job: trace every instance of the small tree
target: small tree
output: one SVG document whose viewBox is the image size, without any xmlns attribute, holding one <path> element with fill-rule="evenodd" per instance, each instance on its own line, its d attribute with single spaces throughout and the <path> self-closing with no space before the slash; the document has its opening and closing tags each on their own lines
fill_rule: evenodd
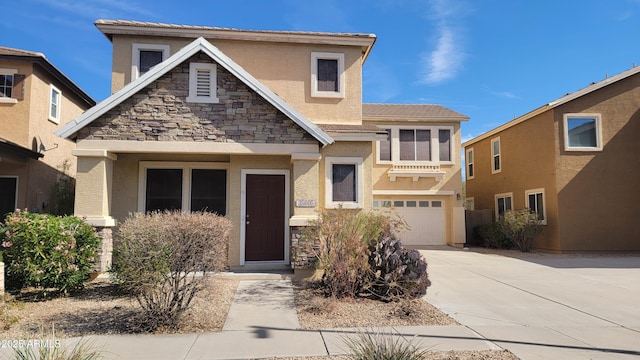
<svg viewBox="0 0 640 360">
<path fill-rule="evenodd" d="M 61 170 L 61 172 L 58 176 L 58 180 L 52 185 L 51 190 L 50 207 L 49 212 L 55 215 L 71 215 L 74 211 L 75 187 L 75 179 L 68 174 L 71 167 L 71 162 L 66 158 L 63 163 L 57 168 Z"/>
<path fill-rule="evenodd" d="M 147 215 L 138 213 L 130 216 L 119 226 L 116 244 L 114 248 L 112 276 L 127 290 L 135 296 L 146 315 L 147 326 L 151 331 L 160 327 L 177 328 L 180 316 L 188 309 L 194 296 L 201 290 L 206 274 L 228 268 L 227 254 L 229 234 L 232 226 L 230 221 L 223 217 L 208 213 L 155 212 Z"/>
<path fill-rule="evenodd" d="M 533 242 L 536 236 L 541 233 L 542 229 L 541 223 L 536 213 L 532 213 L 529 209 L 520 209 L 522 210 L 508 211 L 503 215 L 498 222 L 501 232 L 517 246 L 520 251 L 527 252 L 531 250 L 533 246 Z"/>
</svg>

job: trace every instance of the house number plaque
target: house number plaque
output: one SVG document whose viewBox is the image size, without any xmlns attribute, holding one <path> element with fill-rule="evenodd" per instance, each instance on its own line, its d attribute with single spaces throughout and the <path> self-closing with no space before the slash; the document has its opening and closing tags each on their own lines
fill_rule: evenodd
<svg viewBox="0 0 640 360">
<path fill-rule="evenodd" d="M 314 208 L 318 205 L 317 204 L 315 200 L 296 200 L 295 202 L 295 206 L 298 208 Z"/>
</svg>

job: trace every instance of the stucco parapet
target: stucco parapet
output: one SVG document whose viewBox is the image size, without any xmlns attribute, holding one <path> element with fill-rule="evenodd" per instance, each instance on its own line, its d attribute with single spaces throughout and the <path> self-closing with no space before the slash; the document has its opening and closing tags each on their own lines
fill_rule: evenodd
<svg viewBox="0 0 640 360">
<path fill-rule="evenodd" d="M 84 217 L 84 222 L 92 226 L 104 228 L 107 227 L 115 227 L 117 224 L 117 220 L 109 216 L 107 217 L 94 217 L 86 216 L 88 217 Z"/>
<path fill-rule="evenodd" d="M 296 227 L 306 226 L 310 226 L 313 221 L 317 221 L 319 216 L 315 215 L 309 215 L 307 216 L 292 216 L 289 220 L 289 226 Z"/>
<path fill-rule="evenodd" d="M 114 161 L 117 160 L 117 155 L 112 153 L 107 150 L 101 149 L 74 149 L 71 154 L 77 157 L 91 157 L 106 158 Z"/>
</svg>

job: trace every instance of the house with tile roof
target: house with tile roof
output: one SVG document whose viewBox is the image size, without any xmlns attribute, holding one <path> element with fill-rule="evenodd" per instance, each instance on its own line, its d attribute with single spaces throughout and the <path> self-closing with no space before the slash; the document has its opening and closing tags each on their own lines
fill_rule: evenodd
<svg viewBox="0 0 640 360">
<path fill-rule="evenodd" d="M 75 160 L 71 152 L 76 147 L 73 141 L 60 139 L 53 134 L 63 124 L 78 116 L 95 104 L 94 100 L 57 68 L 41 53 L 5 47 L 0 47 L 0 218 L 4 219 L 4 215 L 19 208 L 39 212 L 48 212 L 60 204 L 54 204 L 51 195 L 52 187 L 61 176 L 67 175 L 73 177 L 75 173 Z"/>
<path fill-rule="evenodd" d="M 640 196 L 634 190 L 640 171 L 640 147 L 636 137 L 640 132 L 640 67 L 635 67 L 555 100 L 463 144 L 466 157 L 466 191 L 470 209 L 492 209 L 496 220 L 506 211 L 527 208 L 537 213 L 545 228 L 534 244 L 536 249 L 553 252 L 598 251 L 640 251 L 640 229 L 635 223 L 637 214 L 635 208 L 640 201 Z"/>
<path fill-rule="evenodd" d="M 401 235 L 412 246 L 447 244 L 461 246 L 464 242 L 464 216 L 461 197 L 460 123 L 468 117 L 437 105 L 387 105 L 362 103 L 362 68 L 377 38 L 373 34 L 264 31 L 98 19 L 96 25 L 113 45 L 112 95 L 67 124 L 56 133 L 75 142 L 78 167 L 75 212 L 99 229 L 104 240 L 100 265 L 104 271 L 109 264 L 112 231 L 129 213 L 159 210 L 210 211 L 227 216 L 234 224 L 228 258 L 232 269 L 289 268 L 301 269 L 307 265 L 303 256 L 296 250 L 301 228 L 309 225 L 321 209 L 336 208 L 394 210 L 407 219 L 411 228 Z"/>
</svg>

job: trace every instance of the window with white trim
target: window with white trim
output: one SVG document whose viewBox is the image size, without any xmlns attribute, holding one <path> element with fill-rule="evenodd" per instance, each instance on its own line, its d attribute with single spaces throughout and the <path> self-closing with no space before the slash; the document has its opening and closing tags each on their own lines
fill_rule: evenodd
<svg viewBox="0 0 640 360">
<path fill-rule="evenodd" d="M 500 137 L 491 140 L 491 148 L 492 170 L 492 174 L 498 173 L 501 172 L 502 165 L 501 160 L 501 154 Z"/>
<path fill-rule="evenodd" d="M 602 139 L 601 114 L 574 114 L 570 113 L 563 116 L 563 128 L 565 147 L 565 151 L 602 151 Z"/>
<path fill-rule="evenodd" d="M 410 128 L 402 126 L 379 126 L 388 132 L 388 139 L 385 141 L 381 140 L 377 142 L 377 163 L 413 163 L 436 164 L 442 163 L 449 164 L 453 162 L 454 152 L 452 142 L 453 127 L 449 126 L 418 126 Z"/>
<path fill-rule="evenodd" d="M 161 44 L 144 44 L 134 43 L 132 53 L 132 76 L 131 74 L 132 81 L 143 75 L 156 65 L 167 59 L 170 53 L 170 46 Z"/>
<path fill-rule="evenodd" d="M 189 69 L 189 94 L 187 98 L 187 102 L 212 103 L 218 103 L 219 101 L 216 90 L 217 88 L 217 83 L 216 64 L 210 63 L 199 63 L 191 62 Z"/>
<path fill-rule="evenodd" d="M 14 76 L 17 71 L 12 69 L 0 69 L 0 98 L 12 98 L 14 82 Z"/>
<path fill-rule="evenodd" d="M 56 124 L 60 124 L 60 119 L 62 99 L 62 93 L 59 89 L 52 85 L 50 85 L 49 111 L 49 115 L 48 119 Z"/>
<path fill-rule="evenodd" d="M 339 207 L 348 208 L 363 208 L 363 162 L 362 158 L 352 157 L 328 157 L 325 159 L 326 175 L 326 183 L 325 187 L 326 205 L 327 208 L 335 208 Z"/>
<path fill-rule="evenodd" d="M 344 53 L 320 52 L 312 52 L 311 57 L 311 97 L 323 97 L 344 98 L 345 85 L 344 82 Z"/>
<path fill-rule="evenodd" d="M 475 174 L 474 161 L 474 152 L 473 148 L 469 148 L 466 152 L 466 159 L 465 157 L 466 163 L 466 176 L 467 180 L 469 180 L 473 179 Z"/>
<path fill-rule="evenodd" d="M 530 209 L 532 213 L 536 213 L 538 218 L 542 223 L 546 225 L 546 218 L 545 197 L 545 193 L 544 189 L 532 189 L 525 191 L 525 197 L 526 207 Z"/>
<path fill-rule="evenodd" d="M 495 215 L 497 221 L 501 217 L 508 211 L 513 210 L 512 201 L 513 193 L 504 193 L 502 194 L 498 194 L 494 196 L 495 200 Z"/>
<path fill-rule="evenodd" d="M 174 163 L 152 162 L 141 162 L 140 166 L 139 201 L 139 211 L 144 212 L 169 210 L 182 211 L 203 211 L 216 213 L 225 216 L 227 208 L 227 170 L 225 164 L 200 163 Z"/>
</svg>

